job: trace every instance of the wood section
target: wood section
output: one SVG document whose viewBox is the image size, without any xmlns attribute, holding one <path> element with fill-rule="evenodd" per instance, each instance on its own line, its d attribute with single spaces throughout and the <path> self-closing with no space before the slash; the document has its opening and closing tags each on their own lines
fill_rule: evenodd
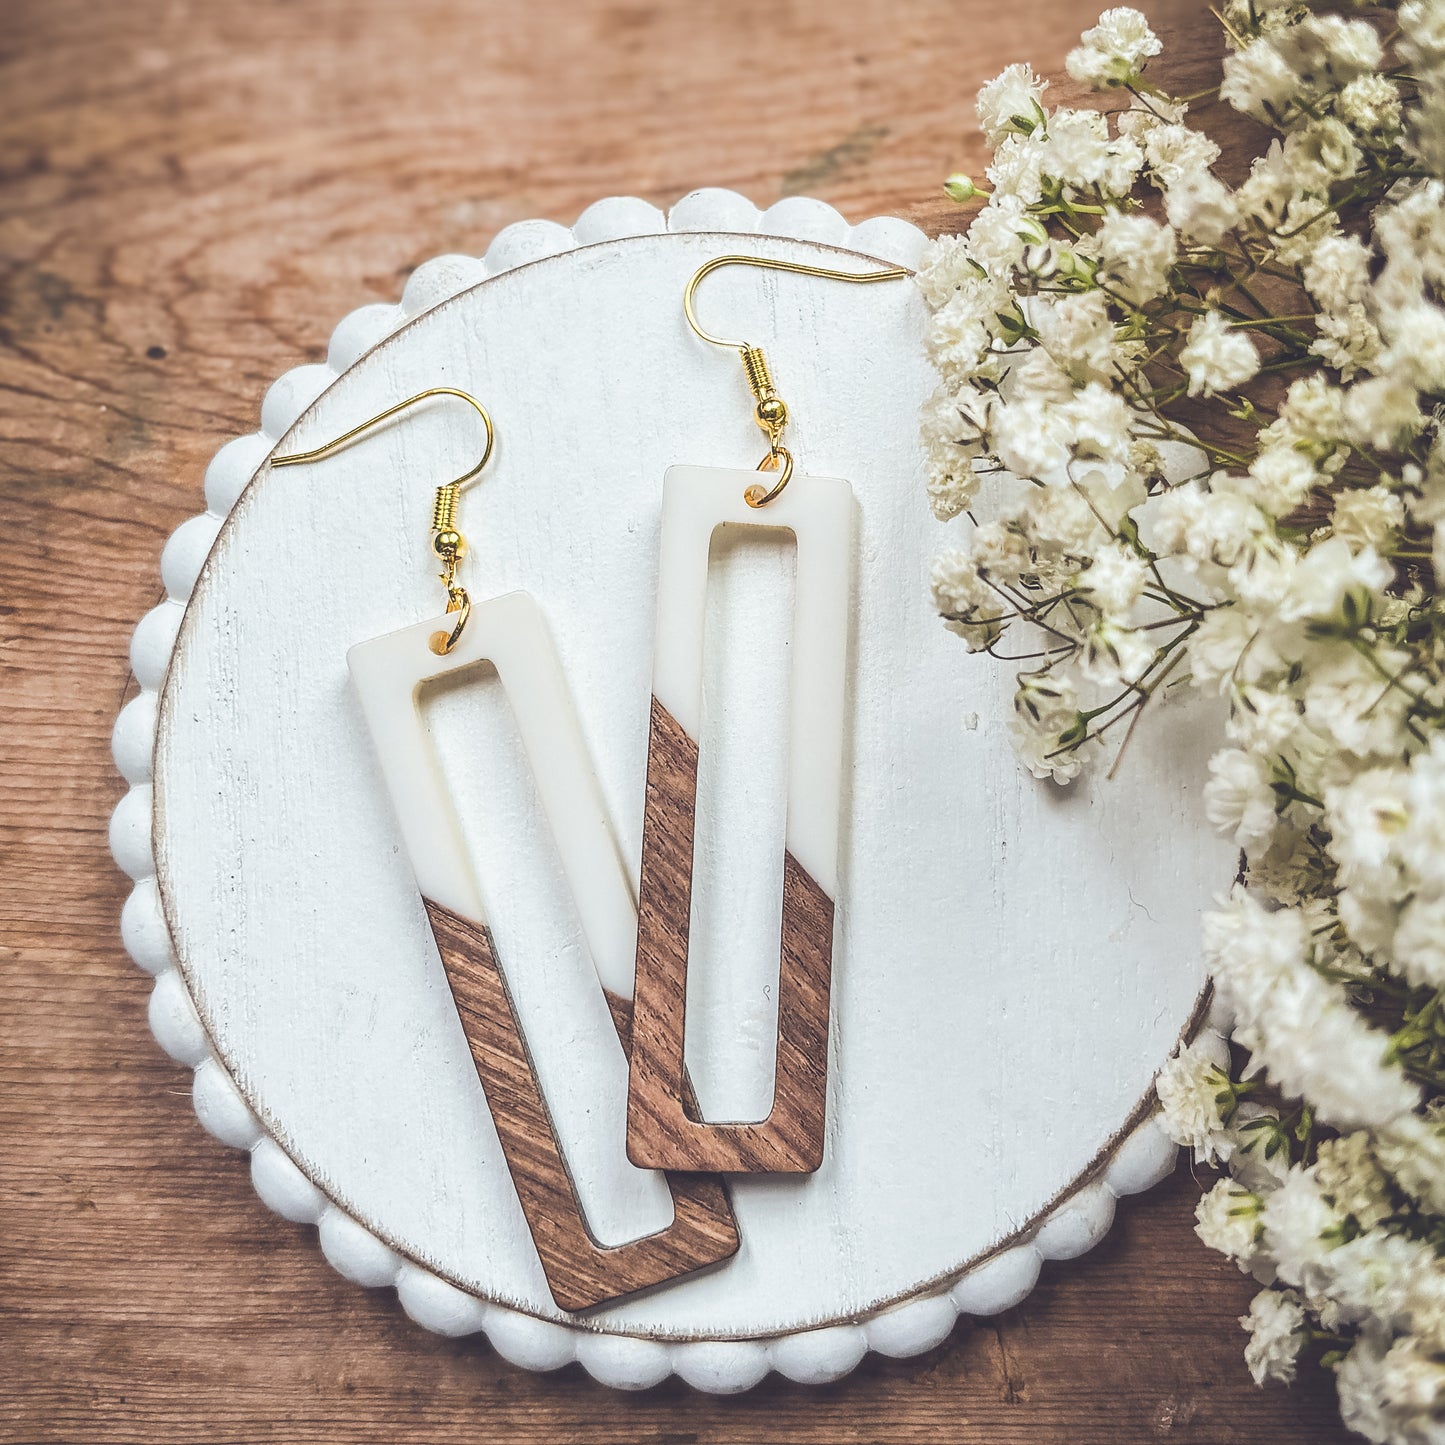
<svg viewBox="0 0 1445 1445">
<path fill-rule="evenodd" d="M 666 1229 L 619 1246 L 600 1246 L 589 1231 L 497 958 L 491 931 L 429 900 L 423 901 L 516 1189 L 553 1296 L 560 1308 L 575 1312 L 673 1280 L 731 1257 L 740 1246 L 727 1196 L 718 1180 L 693 1176 L 668 1179 L 675 1217 Z M 609 992 L 608 1004 L 625 1050 L 629 1041 L 628 1002 Z"/>
<path fill-rule="evenodd" d="M 801 187 L 861 216 L 896 209 L 935 230 L 958 213 L 936 190 L 950 168 L 981 173 L 971 91 L 1006 62 L 1028 58 L 1053 73 L 1090 13 L 1068 0 L 903 0 L 882 10 L 855 0 L 618 6 L 614 0 L 574 0 L 567 10 L 440 0 L 185 7 L 163 0 L 8 0 L 0 58 L 0 568 L 0 1053 L 0 1439 L 10 1445 L 392 1445 L 407 1439 L 438 1445 L 677 1445 L 1082 1445 L 1348 1445 L 1330 1375 L 1306 1368 L 1294 1389 L 1256 1388 L 1243 1364 L 1239 1317 L 1256 1285 L 1192 1236 L 1200 1183 L 1187 1172 L 1123 1205 L 1105 1243 L 1044 1277 L 1022 1307 L 969 1329 L 917 1361 L 872 1357 L 838 1386 L 811 1390 L 775 1376 L 742 1397 L 704 1397 L 677 1380 L 638 1396 L 601 1390 L 576 1367 L 538 1376 L 512 1367 L 479 1338 L 445 1339 L 414 1326 L 389 1290 L 360 1290 L 324 1262 L 313 1229 L 279 1220 L 253 1194 L 245 1155 L 220 1147 L 193 1118 L 189 1072 L 163 1056 L 145 1026 L 150 980 L 123 955 L 115 922 L 129 887 L 106 854 L 106 820 L 123 788 L 108 755 L 131 627 L 159 595 L 156 560 L 168 532 L 197 510 L 201 473 L 219 440 L 252 429 L 264 387 L 289 363 L 318 358 L 335 320 L 362 300 L 394 301 L 408 266 L 447 249 L 477 254 L 500 224 L 542 213 L 569 222 L 594 197 L 631 190 L 663 204 L 696 183 L 734 185 L 764 202 Z M 1202 7 L 1150 0 L 1142 8 L 1173 26 L 1166 55 L 1189 57 L 1185 93 L 1207 84 L 1216 27 Z M 678 74 L 687 72 L 688 124 L 677 124 Z"/>
<path fill-rule="evenodd" d="M 685 1088 L 684 1047 L 698 747 L 656 697 L 652 697 L 639 907 L 639 927 L 628 1107 L 628 1155 L 642 1167 L 711 1172 L 812 1172 L 822 1162 L 826 1116 L 829 1007 L 834 903 L 789 853 L 785 854 L 778 996 L 778 1034 L 773 1109 L 758 1123 L 703 1122 Z"/>
</svg>

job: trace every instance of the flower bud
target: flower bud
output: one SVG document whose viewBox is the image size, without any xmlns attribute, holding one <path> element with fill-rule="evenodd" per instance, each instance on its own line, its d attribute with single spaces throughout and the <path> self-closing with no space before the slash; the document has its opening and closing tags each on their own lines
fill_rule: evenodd
<svg viewBox="0 0 1445 1445">
<path fill-rule="evenodd" d="M 1027 243 L 1040 246 L 1048 244 L 1049 236 L 1043 222 L 1034 216 L 1024 216 L 1018 219 L 1016 234 Z"/>
<path fill-rule="evenodd" d="M 960 173 L 956 173 L 948 177 L 943 188 L 950 199 L 960 203 L 989 194 L 977 188 L 971 178 Z"/>
</svg>

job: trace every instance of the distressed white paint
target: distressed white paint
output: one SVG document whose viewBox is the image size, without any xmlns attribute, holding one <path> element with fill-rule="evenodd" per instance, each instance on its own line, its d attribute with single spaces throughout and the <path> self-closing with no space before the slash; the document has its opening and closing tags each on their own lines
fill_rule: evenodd
<svg viewBox="0 0 1445 1445">
<path fill-rule="evenodd" d="M 488 253 L 486 281 L 393 334 L 410 313 L 371 306 L 338 327 L 337 355 L 355 367 L 287 374 L 268 397 L 265 433 L 224 446 L 206 473 L 206 497 L 217 519 L 237 500 L 187 617 L 158 734 L 154 861 L 149 781 L 138 774 L 112 829 L 117 856 L 138 883 L 127 908 L 127 943 L 153 972 L 169 968 L 161 890 L 190 993 L 230 1073 L 203 1063 L 206 1113 L 246 1148 L 272 1135 L 328 1198 L 320 1223 L 329 1258 L 368 1283 L 394 1283 L 409 1314 L 434 1329 L 509 1337 L 510 1305 L 554 1315 L 499 1159 L 464 1104 L 469 1063 L 393 825 L 364 768 L 366 742 L 344 673 L 345 647 L 422 612 L 435 584 L 416 521 L 428 488 L 457 461 L 448 431 L 419 418 L 347 452 L 324 489 L 283 471 L 246 482 L 275 441 L 331 383 L 286 447 L 310 446 L 403 395 L 442 381 L 471 388 L 493 407 L 501 437 L 470 564 L 473 591 L 534 590 L 549 616 L 625 855 L 635 865 L 640 831 L 659 476 L 673 462 L 748 466 L 757 443 L 736 372 L 686 331 L 677 302 L 691 269 L 757 227 L 748 248 L 813 261 L 847 226 L 821 202 L 790 201 L 785 219 L 729 193 L 699 192 L 677 205 L 667 235 L 618 239 L 505 273 L 498 267 L 560 251 L 556 230 L 503 232 Z M 857 1334 L 808 1328 L 858 1316 L 867 1343 L 903 1353 L 935 1335 L 938 1297 L 980 1314 L 1016 1303 L 1051 1250 L 1070 1253 L 1108 1227 L 1104 1198 L 1144 1187 L 1169 1169 L 1175 1151 L 1149 1122 L 1096 1184 L 1049 1216 L 1068 1224 L 969 1265 L 1036 1219 L 1115 1137 L 1184 1023 L 1199 983 L 1196 913 L 1230 866 L 1198 816 L 1204 733 L 1176 715 L 1165 740 L 1143 729 L 1118 781 L 1056 790 L 1021 777 L 1007 746 L 1008 678 L 942 632 L 926 603 L 926 561 L 945 536 L 926 514 L 915 414 L 932 381 L 919 353 L 923 310 L 908 286 L 856 288 L 737 271 L 715 277 L 709 305 L 770 347 L 794 414 L 792 444 L 808 469 L 849 476 L 860 500 L 847 799 L 829 1158 L 816 1176 L 736 1185 L 744 1252 L 725 1269 L 609 1311 L 566 1335 L 574 1356 L 607 1383 L 637 1389 L 673 1369 L 704 1388 L 741 1389 L 771 1366 L 795 1378 L 828 1379 L 856 1360 Z M 154 693 L 177 639 L 182 595 L 142 618 L 131 651 L 138 682 Z M 905 223 L 882 217 L 856 226 L 846 243 L 875 258 L 911 265 L 923 238 Z M 536 807 L 534 796 L 465 799 L 505 830 Z M 934 1280 L 919 1309 L 869 1312 Z M 561 1038 L 582 1071 L 585 1039 Z M 509 881 L 536 895 L 536 870 Z M 315 537 L 335 544 L 318 569 Z"/>
<path fill-rule="evenodd" d="M 837 865 L 852 571 L 854 497 L 846 480 L 795 474 L 783 492 L 763 508 L 750 507 L 743 493 L 758 482 L 757 471 L 678 465 L 667 470 L 663 487 L 652 692 L 694 742 L 701 741 L 709 553 L 717 528 L 784 528 L 796 538 L 794 610 L 790 650 L 786 847 L 831 900 L 838 895 Z"/>
</svg>

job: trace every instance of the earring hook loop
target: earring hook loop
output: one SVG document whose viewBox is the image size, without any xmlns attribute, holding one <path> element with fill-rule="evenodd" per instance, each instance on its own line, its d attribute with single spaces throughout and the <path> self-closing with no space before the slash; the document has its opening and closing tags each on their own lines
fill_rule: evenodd
<svg viewBox="0 0 1445 1445">
<path fill-rule="evenodd" d="M 461 400 L 474 409 L 483 421 L 486 437 L 485 447 L 479 461 L 469 470 L 444 486 L 459 491 L 479 475 L 489 460 L 494 447 L 495 437 L 493 422 L 485 406 L 468 392 L 452 387 L 434 387 L 422 391 L 395 404 L 324 444 L 309 450 L 271 458 L 272 466 L 289 466 L 317 461 L 331 455 L 380 424 L 422 402 L 437 397 L 446 396 Z"/>
<path fill-rule="evenodd" d="M 778 271 L 859 284 L 905 279 L 911 274 L 905 267 L 890 267 L 862 273 L 778 259 L 737 254 L 731 254 L 709 259 L 693 273 L 684 291 L 683 308 L 689 326 L 704 341 L 744 353 L 754 349 L 745 341 L 728 340 L 706 330 L 696 318 L 695 295 L 701 281 L 714 272 L 727 266 L 739 266 Z"/>
<path fill-rule="evenodd" d="M 455 523 L 459 494 L 485 468 L 494 448 L 495 434 L 491 416 L 481 402 L 467 392 L 453 387 L 431 387 L 391 406 L 319 447 L 270 459 L 273 466 L 289 466 L 316 461 L 329 456 L 378 425 L 424 401 L 443 396 L 459 399 L 473 408 L 485 423 L 486 441 L 480 460 L 466 473 L 436 488 L 430 529 L 432 550 L 442 565 L 441 577 L 447 592 L 446 612 L 458 617 L 450 632 L 436 631 L 429 640 L 429 647 L 439 655 L 446 655 L 455 647 L 469 618 L 472 604 L 465 588 L 457 580 L 458 566 L 467 546 Z"/>
<path fill-rule="evenodd" d="M 695 298 L 698 285 L 710 274 L 726 266 L 743 266 L 861 284 L 906 279 L 911 273 L 903 267 L 889 267 L 867 272 L 855 272 L 797 262 L 748 255 L 730 254 L 709 259 L 694 272 L 683 291 L 683 311 L 690 328 L 705 342 L 739 351 L 750 392 L 755 400 L 754 421 L 768 436 L 769 450 L 757 470 L 779 470 L 778 480 L 767 490 L 756 483 L 745 490 L 744 499 L 750 508 L 761 508 L 779 497 L 793 475 L 793 456 L 782 444 L 782 435 L 789 417 L 788 407 L 776 389 L 763 349 L 745 341 L 727 340 L 703 328 L 696 315 Z"/>
</svg>

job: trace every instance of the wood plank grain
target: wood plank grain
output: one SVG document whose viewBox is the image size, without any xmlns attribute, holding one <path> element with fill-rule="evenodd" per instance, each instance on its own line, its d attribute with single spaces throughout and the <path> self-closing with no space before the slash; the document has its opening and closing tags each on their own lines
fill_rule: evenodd
<svg viewBox="0 0 1445 1445">
<path fill-rule="evenodd" d="M 596 196 L 632 191 L 664 204 L 698 184 L 734 185 L 761 202 L 804 189 L 858 216 L 894 210 L 936 231 L 957 218 L 936 187 L 949 170 L 981 171 L 971 92 L 1011 59 L 1053 70 L 1091 12 L 1066 0 L 896 0 L 739 0 L 731 5 L 574 0 L 566 6 L 471 6 L 463 0 L 265 0 L 239 7 L 180 0 L 8 0 L 0 33 L 0 820 L 0 1441 L 160 1445 L 353 1442 L 789 1442 L 825 1445 L 1344 1444 L 1328 1379 L 1309 1375 L 1293 1392 L 1253 1387 L 1236 1324 L 1254 1286 L 1192 1237 L 1196 1182 L 1186 1173 L 1122 1210 L 1104 1245 L 1045 1276 L 1021 1309 L 969 1328 L 918 1361 L 871 1358 L 841 1384 L 816 1391 L 773 1379 L 742 1398 L 705 1398 L 674 1381 L 638 1397 L 607 1394 L 574 1368 L 539 1377 L 515 1370 L 476 1339 L 443 1340 L 412 1325 L 390 1291 L 363 1292 L 327 1267 L 311 1230 L 276 1219 L 252 1193 L 245 1160 L 203 1134 L 190 1108 L 188 1074 L 159 1053 L 144 1024 L 149 982 L 123 957 L 115 923 L 128 887 L 106 855 L 106 819 L 122 788 L 108 757 L 109 728 L 127 689 L 127 636 L 159 594 L 156 560 L 168 532 L 198 509 L 204 464 L 222 440 L 251 430 L 265 386 L 291 364 L 319 358 L 333 323 L 359 303 L 394 300 L 412 266 L 446 250 L 480 254 L 498 226 L 534 214 L 569 221 Z M 1170 30 L 1180 91 L 1198 89 L 1216 59 L 1213 24 L 1190 0 L 1145 4 Z"/>
<path fill-rule="evenodd" d="M 670 1281 L 730 1258 L 739 1248 L 738 1234 L 722 1184 L 708 1175 L 669 1177 L 674 1220 L 662 1230 L 618 1246 L 601 1246 L 589 1231 L 497 958 L 491 931 L 426 898 L 426 911 L 512 1178 L 554 1298 L 561 1309 L 575 1312 Z M 609 1009 L 625 1050 L 633 1044 L 629 1002 L 608 994 Z"/>
<path fill-rule="evenodd" d="M 774 1102 L 766 1119 L 756 1123 L 706 1122 L 689 1103 L 684 1085 L 685 1020 L 699 748 L 656 697 L 651 702 L 628 1105 L 628 1156 L 639 1167 L 712 1172 L 813 1172 L 822 1163 L 826 1114 L 829 1012 L 834 903 L 788 852 L 784 861 Z"/>
</svg>

